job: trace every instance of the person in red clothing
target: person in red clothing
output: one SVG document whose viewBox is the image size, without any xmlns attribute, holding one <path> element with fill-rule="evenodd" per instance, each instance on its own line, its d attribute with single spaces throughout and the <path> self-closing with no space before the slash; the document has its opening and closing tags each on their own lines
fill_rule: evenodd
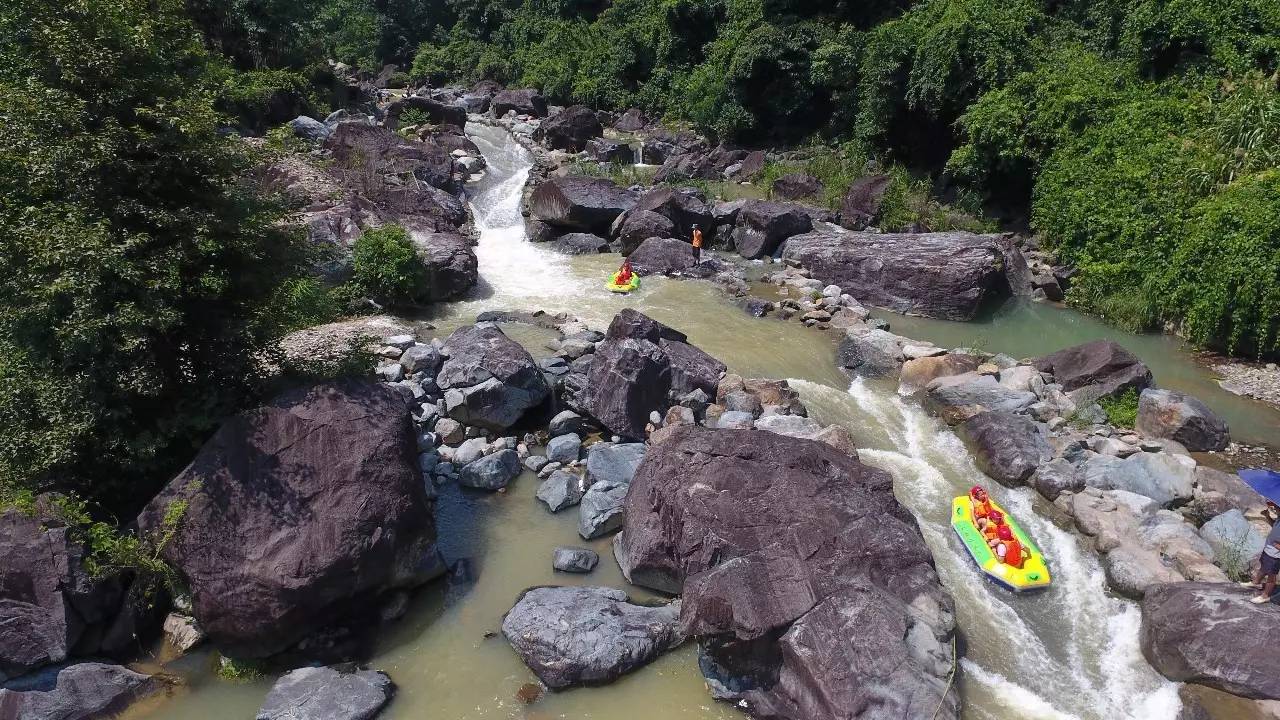
<svg viewBox="0 0 1280 720">
<path fill-rule="evenodd" d="M 628 285 L 633 275 L 633 271 L 629 259 L 624 259 L 621 267 L 617 275 L 616 284 L 619 285 Z"/>
<path fill-rule="evenodd" d="M 1002 562 L 1016 568 L 1021 568 L 1025 560 L 1025 552 L 1020 542 L 1013 533 L 1010 526 L 1001 524 L 998 529 L 999 543 L 996 547 L 996 553 Z"/>
<path fill-rule="evenodd" d="M 982 535 L 988 546 L 994 549 L 998 543 L 998 537 L 999 529 L 1004 527 L 1003 513 L 992 509 L 981 527 Z"/>
<path fill-rule="evenodd" d="M 982 530 L 987 523 L 989 515 L 993 512 L 991 505 L 989 496 L 982 486 L 976 485 L 971 488 L 969 493 L 973 512 L 975 525 Z"/>
</svg>

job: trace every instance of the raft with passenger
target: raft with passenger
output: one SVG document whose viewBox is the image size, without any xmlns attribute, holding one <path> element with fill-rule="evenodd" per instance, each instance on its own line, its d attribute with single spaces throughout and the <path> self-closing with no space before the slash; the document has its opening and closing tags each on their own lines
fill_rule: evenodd
<svg viewBox="0 0 1280 720">
<path fill-rule="evenodd" d="M 606 284 L 606 288 L 612 292 L 619 293 L 625 293 L 633 291 L 640 287 L 640 278 L 638 274 L 632 273 L 628 282 L 624 283 L 619 283 L 619 278 L 621 270 L 612 274 Z"/>
<path fill-rule="evenodd" d="M 960 496 L 953 500 L 951 523 L 953 528 L 979 569 L 990 581 L 1013 592 L 1022 593 L 1047 588 L 1051 582 L 1050 572 L 1041 551 L 1012 517 L 992 500 L 987 500 L 992 510 L 1002 514 L 1004 523 L 1025 550 L 1022 566 L 1016 567 L 1001 560 L 994 549 L 988 545 L 977 525 L 973 510 L 975 501 L 969 496 Z"/>
</svg>

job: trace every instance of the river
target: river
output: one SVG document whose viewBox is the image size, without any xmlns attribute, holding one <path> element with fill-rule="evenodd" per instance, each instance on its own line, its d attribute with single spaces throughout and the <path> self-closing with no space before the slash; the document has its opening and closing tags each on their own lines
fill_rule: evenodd
<svg viewBox="0 0 1280 720">
<path fill-rule="evenodd" d="M 1048 556 L 1056 583 L 1047 593 L 1019 598 L 981 580 L 948 527 L 949 500 L 976 482 L 991 484 L 976 468 L 957 437 L 886 385 L 848 381 L 835 369 L 832 337 L 796 323 L 749 317 L 708 283 L 646 277 L 642 290 L 625 297 L 606 292 L 602 280 L 620 262 L 615 255 L 567 257 L 526 241 L 519 204 L 532 157 L 501 130 L 474 124 L 467 128 L 489 162 L 487 176 L 472 188 L 472 207 L 480 237 L 477 250 L 482 283 L 468 299 L 446 305 L 432 320 L 442 334 L 489 309 L 564 311 L 602 328 L 620 308 L 632 306 L 688 334 L 692 342 L 720 358 L 741 375 L 790 378 L 818 421 L 848 426 L 857 441 L 864 461 L 892 473 L 898 498 L 917 515 L 943 581 L 955 599 L 963 659 L 958 677 L 966 720 L 1143 720 L 1175 717 L 1179 706 L 1177 687 L 1152 671 L 1138 651 L 1138 606 L 1109 595 L 1096 557 L 1071 533 L 1053 524 L 1051 508 L 1029 490 L 997 491 L 998 500 L 1011 507 Z M 536 681 L 497 632 L 504 613 L 523 589 L 540 584 L 602 584 L 622 587 L 643 598 L 646 592 L 625 585 L 605 539 L 588 544 L 602 555 L 600 566 L 589 576 L 556 575 L 549 566 L 554 546 L 580 543 L 573 510 L 551 515 L 534 498 L 536 479 L 525 472 L 504 495 L 476 493 L 443 486 L 438 511 L 442 548 L 449 559 L 471 558 L 477 578 L 470 590 L 450 596 L 439 582 L 416 595 L 408 616 L 385 630 L 369 666 L 387 671 L 400 689 L 384 717 L 394 719 L 488 720 L 545 718 L 629 720 L 743 718 L 734 707 L 712 701 L 696 668 L 696 649 L 689 644 L 608 686 L 550 694 L 528 707 L 515 698 L 521 685 Z M 142 713 L 143 717 L 203 720 L 253 716 L 274 678 L 234 683 L 213 678 L 211 653 L 202 650 L 165 666 L 189 683 L 175 697 Z M 949 325 L 894 317 L 896 331 L 953 345 L 975 344 Z M 550 354 L 542 345 L 551 335 L 519 325 L 507 329 L 537 356 Z M 1041 348 L 996 343 L 988 347 L 1026 355 Z"/>
</svg>

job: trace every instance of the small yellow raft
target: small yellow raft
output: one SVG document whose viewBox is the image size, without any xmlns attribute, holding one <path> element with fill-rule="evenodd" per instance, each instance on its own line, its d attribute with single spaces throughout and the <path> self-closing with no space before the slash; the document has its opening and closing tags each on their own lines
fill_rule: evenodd
<svg viewBox="0 0 1280 720">
<path fill-rule="evenodd" d="M 630 281 L 626 284 L 618 284 L 618 278 L 621 272 L 615 272 L 605 284 L 606 289 L 616 293 L 625 293 L 633 291 L 639 288 L 640 284 L 640 279 L 639 275 L 633 272 Z"/>
<path fill-rule="evenodd" d="M 1019 593 L 1043 589 L 1050 585 L 1051 577 L 1042 553 L 1006 510 L 991 502 L 992 508 L 1004 514 L 1004 521 L 1021 543 L 1031 553 L 1021 568 L 1015 568 L 1000 561 L 993 550 L 987 545 L 973 520 L 971 499 L 967 495 L 954 498 L 951 522 L 952 526 L 980 570 L 994 583 L 1012 591 Z"/>
</svg>

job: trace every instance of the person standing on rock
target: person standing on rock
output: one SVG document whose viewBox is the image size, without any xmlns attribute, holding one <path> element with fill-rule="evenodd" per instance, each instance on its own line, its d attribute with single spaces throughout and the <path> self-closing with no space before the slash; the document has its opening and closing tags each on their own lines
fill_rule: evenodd
<svg viewBox="0 0 1280 720">
<path fill-rule="evenodd" d="M 1254 603 L 1259 604 L 1270 602 L 1271 598 L 1275 591 L 1277 582 L 1277 574 L 1280 570 L 1280 520 L 1280 507 L 1268 500 L 1266 509 L 1262 515 L 1272 523 L 1272 528 L 1267 537 L 1260 559 L 1259 569 L 1255 574 L 1252 582 L 1241 583 L 1247 587 L 1261 589 L 1261 593 L 1250 600 Z"/>
<path fill-rule="evenodd" d="M 701 262 L 701 250 L 703 242 L 703 235 L 698 224 L 692 225 L 692 240 L 691 238 L 693 256 L 695 263 Z"/>
</svg>

